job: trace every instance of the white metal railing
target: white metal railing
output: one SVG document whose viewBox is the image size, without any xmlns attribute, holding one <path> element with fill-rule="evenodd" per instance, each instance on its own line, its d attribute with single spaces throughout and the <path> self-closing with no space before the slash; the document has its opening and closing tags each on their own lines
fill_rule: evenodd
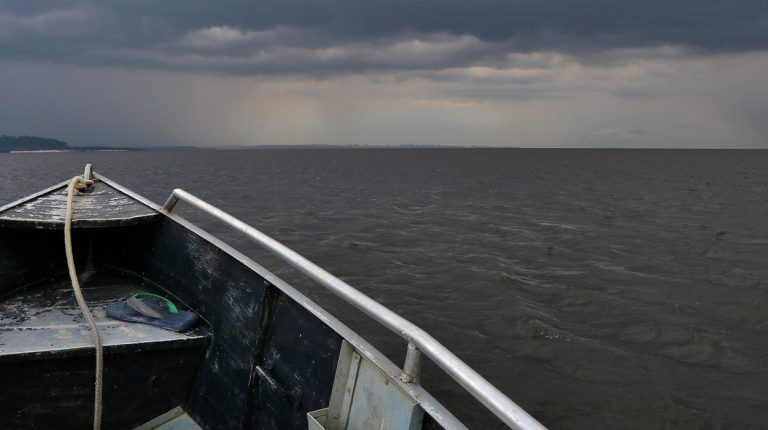
<svg viewBox="0 0 768 430">
<path fill-rule="evenodd" d="M 174 189 L 161 210 L 169 214 L 180 199 L 186 202 L 241 232 L 267 250 L 273 253 L 297 270 L 312 279 L 409 342 L 401 380 L 406 383 L 418 383 L 420 367 L 420 356 L 422 352 L 508 426 L 518 430 L 538 430 L 546 428 L 510 399 L 425 331 L 364 294 L 274 239 L 225 212 L 181 189 Z"/>
</svg>

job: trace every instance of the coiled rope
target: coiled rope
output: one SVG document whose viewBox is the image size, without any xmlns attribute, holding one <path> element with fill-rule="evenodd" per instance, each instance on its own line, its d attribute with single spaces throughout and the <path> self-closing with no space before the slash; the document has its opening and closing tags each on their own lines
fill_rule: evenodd
<svg viewBox="0 0 768 430">
<path fill-rule="evenodd" d="M 93 180 L 87 180 L 80 176 L 76 176 L 70 181 L 67 192 L 67 204 L 64 230 L 66 255 L 69 274 L 76 299 L 81 312 L 88 324 L 95 340 L 96 358 L 95 392 L 93 430 L 100 430 L 101 426 L 102 410 L 103 376 L 103 346 L 102 339 L 95 321 L 84 299 L 79 283 L 75 266 L 72 244 L 71 229 L 73 214 L 73 197 L 78 191 L 86 189 L 93 184 Z"/>
</svg>

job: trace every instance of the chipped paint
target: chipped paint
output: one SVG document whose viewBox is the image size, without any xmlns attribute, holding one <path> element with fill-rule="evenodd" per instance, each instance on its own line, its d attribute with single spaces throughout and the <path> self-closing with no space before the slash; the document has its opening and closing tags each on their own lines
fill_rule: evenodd
<svg viewBox="0 0 768 430">
<path fill-rule="evenodd" d="M 70 329 L 68 328 L 59 328 L 58 331 L 58 335 L 56 338 L 60 340 L 68 340 L 72 339 L 72 333 Z"/>
<path fill-rule="evenodd" d="M 96 182 L 92 190 L 76 194 L 73 198 L 73 215 L 75 227 L 90 226 L 125 225 L 136 223 L 158 216 L 157 212 L 134 199 L 101 182 Z M 67 187 L 64 186 L 27 201 L 23 201 L 15 206 L 6 207 L 0 214 L 0 225 L 24 225 L 37 228 L 62 228 L 66 216 L 67 198 Z"/>
<path fill-rule="evenodd" d="M 149 337 L 149 334 L 139 331 L 135 329 L 136 324 L 132 324 L 130 325 L 126 324 L 122 324 L 117 328 L 128 336 L 133 338 L 142 339 Z"/>
</svg>

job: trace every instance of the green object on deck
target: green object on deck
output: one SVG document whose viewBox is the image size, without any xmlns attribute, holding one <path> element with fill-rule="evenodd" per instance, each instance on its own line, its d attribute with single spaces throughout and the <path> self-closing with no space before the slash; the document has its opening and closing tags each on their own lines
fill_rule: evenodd
<svg viewBox="0 0 768 430">
<path fill-rule="evenodd" d="M 159 295 L 154 294 L 150 293 L 139 293 L 134 296 L 139 299 L 146 298 L 150 298 L 158 300 L 164 303 L 168 309 L 172 313 L 178 313 L 178 310 L 174 303 L 168 299 Z"/>
</svg>

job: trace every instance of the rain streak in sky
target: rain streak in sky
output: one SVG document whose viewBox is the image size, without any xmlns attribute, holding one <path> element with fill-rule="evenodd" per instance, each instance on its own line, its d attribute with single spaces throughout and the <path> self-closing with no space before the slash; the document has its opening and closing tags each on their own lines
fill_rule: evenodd
<svg viewBox="0 0 768 430">
<path fill-rule="evenodd" d="M 198 1 L 0 1 L 0 134 L 53 137 L 77 145 L 138 146 L 184 145 L 224 147 L 297 144 L 513 146 L 558 147 L 655 147 L 768 148 L 768 84 L 768 2 L 747 0 L 652 1 L 604 0 L 489 0 L 467 1 L 444 0 Z"/>
</svg>

